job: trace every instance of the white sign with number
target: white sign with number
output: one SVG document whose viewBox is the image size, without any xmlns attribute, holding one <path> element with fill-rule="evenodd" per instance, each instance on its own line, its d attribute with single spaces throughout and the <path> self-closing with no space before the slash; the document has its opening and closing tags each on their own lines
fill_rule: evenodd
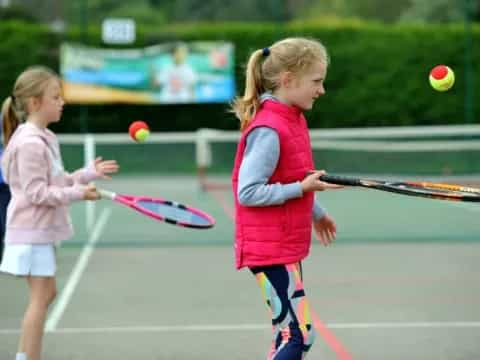
<svg viewBox="0 0 480 360">
<path fill-rule="evenodd" d="M 102 38 L 103 42 L 110 44 L 129 44 L 135 42 L 135 23 L 133 19 L 110 18 L 112 19 L 105 19 L 102 24 Z"/>
</svg>

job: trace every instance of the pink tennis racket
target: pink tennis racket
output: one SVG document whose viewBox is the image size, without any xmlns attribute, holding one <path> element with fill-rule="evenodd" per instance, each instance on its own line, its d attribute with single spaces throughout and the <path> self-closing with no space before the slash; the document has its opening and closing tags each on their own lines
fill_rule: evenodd
<svg viewBox="0 0 480 360">
<path fill-rule="evenodd" d="M 215 219 L 208 214 L 200 210 L 173 201 L 169 201 L 161 198 L 154 198 L 143 196 L 124 195 L 101 189 L 96 189 L 103 199 L 109 199 L 118 203 L 129 207 L 140 213 L 156 220 L 163 221 L 167 223 L 179 226 L 200 229 L 212 228 L 215 224 Z"/>
</svg>

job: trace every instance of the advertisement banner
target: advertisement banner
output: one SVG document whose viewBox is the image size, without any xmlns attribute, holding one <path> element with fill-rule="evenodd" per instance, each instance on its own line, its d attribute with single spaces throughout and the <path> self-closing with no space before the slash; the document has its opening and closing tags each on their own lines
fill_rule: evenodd
<svg viewBox="0 0 480 360">
<path fill-rule="evenodd" d="M 200 42 L 168 43 L 137 49 L 106 49 L 87 47 L 75 44 L 63 44 L 61 48 L 60 63 L 60 71 L 63 82 L 64 97 L 67 103 L 78 104 L 130 103 L 135 104 L 219 103 L 229 102 L 235 95 L 234 64 L 233 44 L 225 42 Z"/>
</svg>

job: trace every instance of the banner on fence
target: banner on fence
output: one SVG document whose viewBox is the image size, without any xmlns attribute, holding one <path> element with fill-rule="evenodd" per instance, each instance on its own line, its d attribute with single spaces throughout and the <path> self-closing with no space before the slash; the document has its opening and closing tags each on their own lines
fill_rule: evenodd
<svg viewBox="0 0 480 360">
<path fill-rule="evenodd" d="M 158 104 L 193 103 L 218 103 L 229 102 L 235 95 L 233 44 L 224 42 L 167 43 L 138 49 L 107 49 L 87 47 L 75 44 L 63 44 L 61 48 L 60 69 L 63 82 L 64 97 L 67 103 L 85 104 L 104 103 Z"/>
</svg>

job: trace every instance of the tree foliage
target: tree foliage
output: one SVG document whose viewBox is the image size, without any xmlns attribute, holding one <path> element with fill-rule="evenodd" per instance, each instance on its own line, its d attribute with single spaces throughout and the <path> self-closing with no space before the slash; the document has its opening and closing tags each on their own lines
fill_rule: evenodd
<svg viewBox="0 0 480 360">
<path fill-rule="evenodd" d="M 411 0 L 397 0 L 386 5 L 384 0 L 321 0 L 314 1 L 302 11 L 302 16 L 307 18 L 324 17 L 347 18 L 356 18 L 386 22 L 395 22 L 398 18 L 399 14 L 407 10 L 410 4 Z"/>
<path fill-rule="evenodd" d="M 430 22 L 444 23 L 454 21 L 462 21 L 465 19 L 467 10 L 473 14 L 472 1 L 468 0 L 454 1 L 456 0 L 411 0 L 412 3 L 408 10 L 401 15 L 400 20 L 405 21 Z"/>
<path fill-rule="evenodd" d="M 168 12 L 168 16 L 171 21 L 241 21 L 245 22 L 256 21 L 268 21 L 279 22 L 293 19 L 301 8 L 313 1 L 309 0 L 244 0 L 240 1 L 236 0 L 184 0 L 180 1 L 166 1 L 164 9 Z"/>
<path fill-rule="evenodd" d="M 134 47 L 150 46 L 150 38 L 154 35 L 164 41 L 218 41 L 228 41 L 235 45 L 235 75 L 238 95 L 243 93 L 245 64 L 252 50 L 264 47 L 284 36 L 306 36 L 321 39 L 328 49 L 332 59 L 326 82 L 326 94 L 308 115 L 311 127 L 339 127 L 450 124 L 466 122 L 464 115 L 467 68 L 464 55 L 466 48 L 464 25 L 425 25 L 408 24 L 391 26 L 375 22 L 364 22 L 356 20 L 333 23 L 295 22 L 279 27 L 277 23 L 237 23 L 184 25 L 180 24 L 162 27 L 140 28 Z M 227 112 L 229 104 L 157 105 L 90 105 L 88 131 L 99 132 L 124 131 L 133 119 L 152 119 L 152 131 L 176 130 L 181 131 L 204 127 L 232 129 L 237 127 L 237 121 Z M 0 99 L 5 98 L 10 92 L 16 76 L 26 67 L 32 64 L 43 64 L 59 70 L 59 47 L 62 42 L 74 42 L 83 41 L 78 31 L 70 31 L 64 34 L 53 33 L 45 26 L 8 21 L 0 23 L 0 38 L 4 40 L 0 49 Z M 454 88 L 447 94 L 433 91 L 428 81 L 428 74 L 432 66 L 440 61 L 450 65 L 455 72 L 457 80 Z M 85 131 L 79 106 L 71 104 L 65 108 L 64 116 L 70 121 L 58 123 L 57 129 L 70 132 Z M 99 46 L 101 42 L 98 29 L 90 28 L 86 43 L 92 46 Z M 470 72 L 473 84 L 480 84 L 480 64 L 473 61 Z M 477 43 L 480 38 L 480 26 L 472 26 L 472 42 Z M 479 47 L 471 47 L 472 58 L 477 60 L 480 56 Z M 480 101 L 472 104 L 476 114 L 480 113 Z"/>
<path fill-rule="evenodd" d="M 82 18 L 86 16 L 88 24 L 99 25 L 105 18 L 112 17 L 124 17 L 133 18 L 138 24 L 149 25 L 161 25 L 165 23 L 166 19 L 163 11 L 155 5 L 157 4 L 149 0 L 136 0 L 132 1 L 128 0 L 121 1 L 113 0 L 83 0 L 81 1 L 71 1 L 65 4 L 65 17 L 68 24 L 75 25 L 82 24 Z"/>
<path fill-rule="evenodd" d="M 424 22 L 441 23 L 464 20 L 468 11 L 473 19 L 480 21 L 480 0 L 397 0 L 393 1 L 377 0 L 216 0 L 79 0 L 72 1 L 54 0 L 12 0 L 13 5 L 29 9 L 31 17 L 50 22 L 60 17 L 68 25 L 78 25 L 86 21 L 90 24 L 99 24 L 105 17 L 124 16 L 132 18 L 139 24 L 152 25 L 160 25 L 166 23 L 207 21 L 216 22 L 234 21 L 251 22 L 265 21 L 278 22 L 293 20 L 301 21 L 316 18 L 332 17 L 337 18 L 356 18 L 390 23 L 401 22 Z"/>
<path fill-rule="evenodd" d="M 388 2 L 388 6 L 384 0 L 315 0 L 302 10 L 302 16 L 308 18 L 324 17 L 351 18 L 356 18 L 380 21 L 388 23 L 399 22 L 445 23 L 463 21 L 468 13 L 472 19 L 480 20 L 480 0 L 399 0 Z"/>
<path fill-rule="evenodd" d="M 28 22 L 35 22 L 37 21 L 33 15 L 31 14 L 29 10 L 22 6 L 16 5 L 15 6 L 5 7 L 0 7 L 0 21 L 15 20 L 22 20 Z"/>
</svg>

